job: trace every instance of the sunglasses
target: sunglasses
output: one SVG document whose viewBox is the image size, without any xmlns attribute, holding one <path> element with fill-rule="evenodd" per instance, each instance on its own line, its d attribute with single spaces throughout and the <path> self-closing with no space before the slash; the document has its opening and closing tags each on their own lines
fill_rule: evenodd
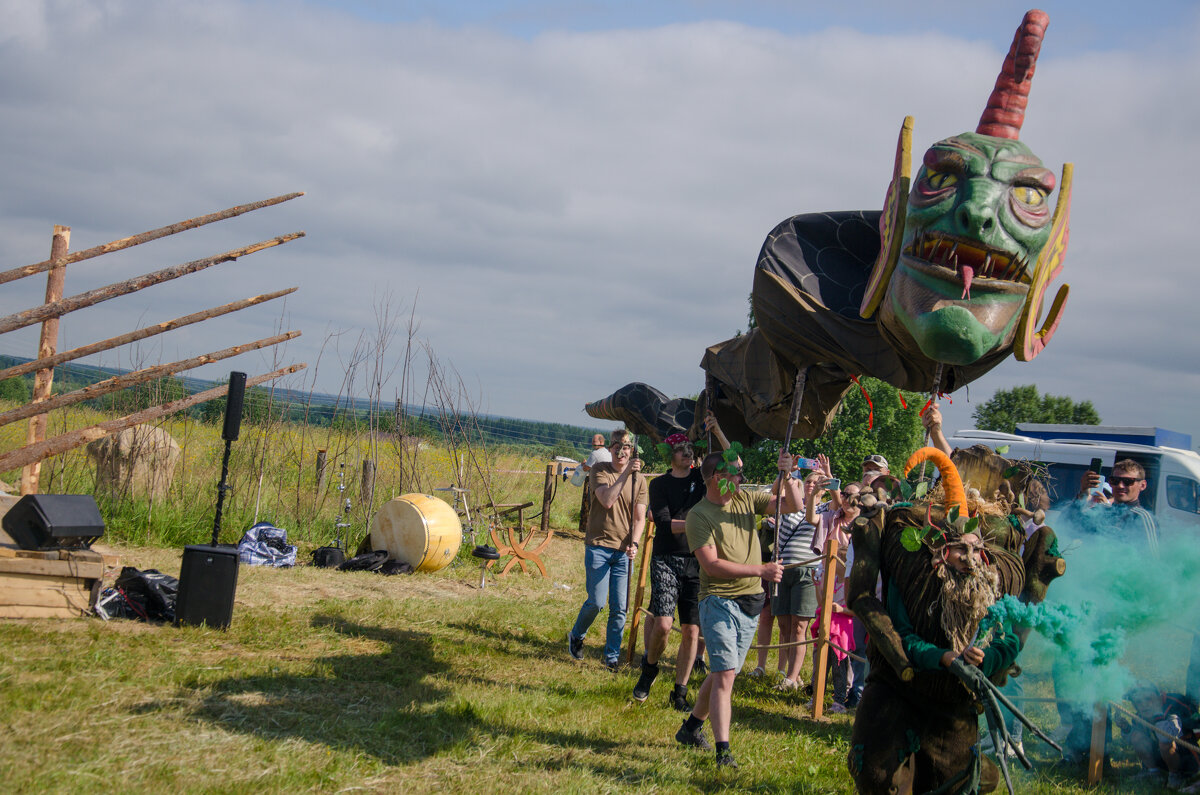
<svg viewBox="0 0 1200 795">
<path fill-rule="evenodd" d="M 1120 485 L 1128 487 L 1133 485 L 1144 479 L 1140 478 L 1126 477 L 1121 477 L 1111 477 L 1107 480 L 1114 485 Z"/>
</svg>

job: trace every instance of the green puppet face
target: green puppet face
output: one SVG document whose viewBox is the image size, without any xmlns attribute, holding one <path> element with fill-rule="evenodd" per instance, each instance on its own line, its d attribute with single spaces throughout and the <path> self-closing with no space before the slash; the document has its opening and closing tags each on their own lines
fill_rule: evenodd
<svg viewBox="0 0 1200 795">
<path fill-rule="evenodd" d="M 936 143 L 927 151 L 909 196 L 902 252 L 884 302 L 884 319 L 890 325 L 899 324 L 928 358 L 956 365 L 972 364 L 990 352 L 1011 345 L 1016 323 L 1027 294 L 1037 258 L 1050 233 L 1052 209 L 1048 199 L 1055 186 L 1055 176 L 1022 142 L 973 133 L 965 133 Z"/>
</svg>

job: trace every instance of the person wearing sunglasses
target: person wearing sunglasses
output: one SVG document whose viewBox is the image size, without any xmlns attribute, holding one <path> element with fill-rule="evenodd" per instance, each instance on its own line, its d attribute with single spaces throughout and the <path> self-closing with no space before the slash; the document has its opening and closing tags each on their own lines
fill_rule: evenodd
<svg viewBox="0 0 1200 795">
<path fill-rule="evenodd" d="M 681 745 L 711 749 L 702 732 L 704 722 L 711 717 L 718 767 L 738 767 L 730 750 L 731 695 L 735 677 L 744 665 L 765 600 L 761 581 L 780 582 L 784 568 L 779 562 L 763 563 L 757 531 L 758 517 L 773 514 L 778 498 L 760 490 L 742 490 L 742 460 L 726 461 L 723 453 L 709 453 L 700 466 L 706 488 L 704 496 L 690 511 L 685 522 L 688 543 L 700 566 L 699 619 L 709 658 L 709 672 L 697 695 L 696 705 L 674 737 Z M 783 477 L 782 512 L 793 513 L 802 509 L 803 499 L 800 483 L 787 475 L 794 469 L 794 459 L 785 449 L 780 451 L 777 466 Z"/>
<path fill-rule="evenodd" d="M 1111 504 L 1089 504 L 1089 494 L 1100 486 L 1101 477 L 1099 473 L 1090 471 L 1084 473 L 1080 491 L 1072 508 L 1073 516 L 1084 530 L 1103 535 L 1117 537 L 1133 543 L 1144 543 L 1153 553 L 1157 555 L 1158 537 L 1158 527 L 1154 515 L 1140 504 L 1140 496 L 1147 487 L 1145 468 L 1133 459 L 1122 459 L 1114 464 L 1107 481 L 1111 486 Z"/>
<path fill-rule="evenodd" d="M 584 636 L 607 601 L 609 610 L 603 660 L 605 666 L 613 672 L 617 669 L 626 618 L 629 573 L 644 530 L 649 499 L 646 478 L 640 473 L 641 461 L 636 457 L 635 437 L 623 428 L 612 432 L 610 447 L 612 461 L 594 464 L 589 474 L 592 496 L 585 539 L 585 579 L 586 597 L 572 628 L 567 634 L 568 652 L 576 660 L 582 660 Z"/>
</svg>

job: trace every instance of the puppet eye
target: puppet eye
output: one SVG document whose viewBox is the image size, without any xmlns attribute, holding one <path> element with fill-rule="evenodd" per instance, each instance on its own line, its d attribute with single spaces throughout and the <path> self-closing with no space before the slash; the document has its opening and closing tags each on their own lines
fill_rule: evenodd
<svg viewBox="0 0 1200 795">
<path fill-rule="evenodd" d="M 1019 202 L 1028 207 L 1040 207 L 1044 202 L 1047 194 L 1042 190 L 1038 188 L 1030 186 L 1015 186 L 1012 190 L 1013 195 Z"/>
<path fill-rule="evenodd" d="M 942 190 L 954 187 L 958 181 L 957 175 L 951 173 L 941 172 L 932 172 L 927 176 L 927 181 L 931 188 L 935 190 Z"/>
</svg>

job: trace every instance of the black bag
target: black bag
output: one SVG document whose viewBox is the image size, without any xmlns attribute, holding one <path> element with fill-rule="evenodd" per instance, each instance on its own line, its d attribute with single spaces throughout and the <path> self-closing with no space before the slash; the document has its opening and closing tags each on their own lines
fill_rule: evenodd
<svg viewBox="0 0 1200 795">
<path fill-rule="evenodd" d="M 766 592 L 760 592 L 755 594 L 733 597 L 733 599 L 744 614 L 751 618 L 757 618 L 761 613 L 765 606 L 766 600 Z"/>
<path fill-rule="evenodd" d="M 120 598 L 107 600 L 106 609 L 109 617 L 123 617 L 154 621 L 173 622 L 175 618 L 178 580 L 153 569 L 143 571 L 125 566 L 113 586 Z"/>
<path fill-rule="evenodd" d="M 321 547 L 313 551 L 312 556 L 312 561 L 314 566 L 325 568 L 332 568 L 341 566 L 346 561 L 345 552 L 341 547 Z"/>
<path fill-rule="evenodd" d="M 337 567 L 339 571 L 378 571 L 388 559 L 388 552 L 385 550 L 375 550 L 354 557 L 346 561 Z"/>
<path fill-rule="evenodd" d="M 382 575 L 413 574 L 414 570 L 413 566 L 408 563 L 393 559 L 388 559 L 377 571 Z"/>
</svg>

